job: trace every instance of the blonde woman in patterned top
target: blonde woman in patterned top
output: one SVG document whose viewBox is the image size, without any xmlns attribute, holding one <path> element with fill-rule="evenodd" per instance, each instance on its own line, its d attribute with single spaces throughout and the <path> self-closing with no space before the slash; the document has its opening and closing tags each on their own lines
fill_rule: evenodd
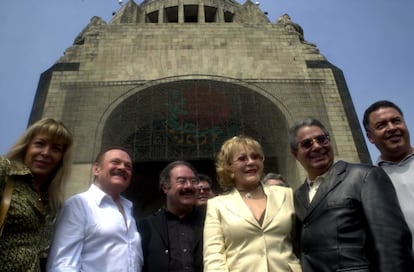
<svg viewBox="0 0 414 272">
<path fill-rule="evenodd" d="M 42 251 L 46 249 L 50 241 L 53 220 L 63 200 L 63 187 L 68 177 L 70 168 L 73 138 L 71 133 L 62 122 L 49 118 L 45 118 L 35 123 L 26 130 L 20 138 L 4 157 L 0 157 L 0 199 L 4 191 L 6 182 L 9 176 L 14 180 L 11 202 L 7 213 L 3 232 L 0 238 L 0 271 L 41 271 L 39 258 Z"/>
</svg>

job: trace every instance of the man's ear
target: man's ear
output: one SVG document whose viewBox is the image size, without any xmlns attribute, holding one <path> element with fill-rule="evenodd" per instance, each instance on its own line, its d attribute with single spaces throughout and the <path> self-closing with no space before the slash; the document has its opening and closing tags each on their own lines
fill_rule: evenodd
<svg viewBox="0 0 414 272">
<path fill-rule="evenodd" d="M 93 175 L 96 176 L 99 174 L 100 168 L 98 163 L 96 161 L 93 166 Z"/>
<path fill-rule="evenodd" d="M 163 183 L 161 183 L 160 188 L 160 190 L 164 192 L 164 194 L 167 194 L 167 192 L 169 188 L 167 188 L 167 186 Z"/>
<path fill-rule="evenodd" d="M 367 139 L 371 142 L 370 143 L 374 144 L 374 142 L 371 136 L 371 135 L 370 131 L 367 131 L 366 134 Z"/>
</svg>

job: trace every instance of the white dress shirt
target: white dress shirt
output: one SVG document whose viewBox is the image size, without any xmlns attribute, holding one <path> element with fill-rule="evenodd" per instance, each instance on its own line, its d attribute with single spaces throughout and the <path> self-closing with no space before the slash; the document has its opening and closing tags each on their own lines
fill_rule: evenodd
<svg viewBox="0 0 414 272">
<path fill-rule="evenodd" d="M 324 175 L 316 177 L 315 180 L 311 181 L 308 177 L 307 183 L 308 181 L 309 187 L 309 200 L 311 203 L 315 195 L 319 188 L 319 187 L 324 180 L 325 173 Z"/>
<path fill-rule="evenodd" d="M 121 203 L 125 211 L 126 221 L 112 198 L 97 187 L 96 185 L 92 184 L 88 191 L 74 196 L 67 200 L 57 219 L 54 236 L 48 258 L 47 270 L 52 272 L 59 271 L 93 271 L 106 272 L 104 271 L 140 272 L 143 264 L 143 257 L 141 243 L 141 238 L 137 230 L 135 220 L 132 216 L 132 203 L 121 196 Z"/>
</svg>

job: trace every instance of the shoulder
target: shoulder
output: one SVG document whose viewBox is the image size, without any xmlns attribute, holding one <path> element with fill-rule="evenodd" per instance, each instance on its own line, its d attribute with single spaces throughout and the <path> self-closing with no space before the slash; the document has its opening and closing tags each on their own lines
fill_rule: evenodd
<svg viewBox="0 0 414 272">
<path fill-rule="evenodd" d="M 271 201 L 275 201 L 280 203 L 280 205 L 289 205 L 293 204 L 294 195 L 293 190 L 292 188 L 288 187 L 281 186 L 275 185 L 271 185 L 267 186 L 264 186 L 263 188 L 266 194 Z"/>
<path fill-rule="evenodd" d="M 0 156 L 0 171 L 1 175 L 5 175 L 7 173 L 10 166 L 10 161 L 4 157 L 2 156 Z"/>
<path fill-rule="evenodd" d="M 289 194 L 293 192 L 292 188 L 283 186 L 275 185 L 263 185 L 264 190 L 267 191 L 274 193 L 280 193 Z"/>
<path fill-rule="evenodd" d="M 305 190 L 308 185 L 307 184 L 306 178 L 297 188 L 293 190 L 295 196 L 298 193 L 300 193 Z"/>
<path fill-rule="evenodd" d="M 90 195 L 87 190 L 86 192 L 79 193 L 71 196 L 64 202 L 64 208 L 70 208 L 77 207 L 79 210 L 82 206 L 83 207 L 91 208 L 91 204 L 89 204 L 93 199 L 91 195 Z"/>
<path fill-rule="evenodd" d="M 344 177 L 348 180 L 352 180 L 352 183 L 356 183 L 363 182 L 363 184 L 369 184 L 373 183 L 377 187 L 380 182 L 391 183 L 389 177 L 383 169 L 377 166 L 368 164 L 356 163 L 345 163 L 344 173 L 346 173 Z M 338 174 L 339 175 L 341 174 L 341 170 Z"/>
<path fill-rule="evenodd" d="M 378 167 L 371 164 L 357 163 L 343 162 L 351 169 L 357 169 L 369 171 L 373 169 L 378 168 Z"/>
<path fill-rule="evenodd" d="M 385 171 L 380 167 L 375 165 L 359 163 L 348 163 L 348 168 L 349 166 L 350 171 L 355 171 L 364 173 L 369 174 L 375 174 L 386 175 Z"/>
<path fill-rule="evenodd" d="M 149 220 L 154 220 L 155 218 L 159 218 L 165 216 L 166 212 L 165 208 L 161 208 L 157 210 L 157 211 L 150 215 L 145 218 Z"/>
<path fill-rule="evenodd" d="M 156 229 L 160 229 L 166 228 L 167 224 L 166 220 L 165 209 L 161 208 L 156 212 L 150 215 L 136 220 L 137 228 L 145 240 L 150 238 L 152 232 Z"/>
<path fill-rule="evenodd" d="M 0 171 L 2 175 L 31 175 L 30 169 L 24 164 L 20 162 L 7 159 L 6 157 L 0 156 Z"/>
<path fill-rule="evenodd" d="M 2 156 L 0 156 L 0 191 L 1 193 L 4 189 L 7 178 L 7 177 L 12 176 L 14 181 L 15 180 L 19 180 L 24 181 L 28 180 L 30 181 L 32 176 L 30 171 L 29 168 L 22 163 L 15 161 L 11 161 L 8 159 Z"/>
<path fill-rule="evenodd" d="M 232 196 L 233 195 L 229 192 L 224 192 L 226 193 L 221 194 L 209 199 L 208 201 L 216 202 L 226 200 L 231 198 Z"/>
<path fill-rule="evenodd" d="M 362 163 L 350 162 L 345 161 L 341 160 L 339 160 L 335 162 L 333 166 L 334 169 L 343 168 L 353 169 L 354 168 L 359 169 L 357 168 L 365 169 L 369 169 L 377 167 L 371 164 Z"/>
<path fill-rule="evenodd" d="M 233 191 L 226 192 L 222 194 L 209 199 L 208 201 L 208 205 L 213 206 L 218 206 L 223 205 L 223 204 L 228 202 L 229 201 L 233 201 L 235 197 L 238 192 L 231 190 Z"/>
<path fill-rule="evenodd" d="M 369 164 L 359 163 L 353 163 L 342 161 L 337 161 L 333 167 L 333 171 L 339 174 L 344 171 L 350 172 L 367 173 L 374 171 L 374 172 L 378 171 L 381 172 L 383 171 L 380 167 Z"/>
<path fill-rule="evenodd" d="M 263 185 L 263 189 L 267 195 L 274 196 L 277 198 L 284 196 L 289 198 L 293 197 L 293 189 L 289 187 L 280 186 L 276 185 Z"/>
<path fill-rule="evenodd" d="M 142 225 L 143 224 L 147 224 L 161 220 L 164 216 L 165 218 L 165 212 L 166 212 L 164 208 L 160 208 L 160 209 L 153 213 L 145 217 L 141 218 L 138 220 L 138 224 Z"/>
<path fill-rule="evenodd" d="M 4 157 L 0 156 L 0 190 L 2 193 L 4 185 L 6 181 L 5 177 L 8 175 L 8 171 L 9 163 Z"/>
</svg>

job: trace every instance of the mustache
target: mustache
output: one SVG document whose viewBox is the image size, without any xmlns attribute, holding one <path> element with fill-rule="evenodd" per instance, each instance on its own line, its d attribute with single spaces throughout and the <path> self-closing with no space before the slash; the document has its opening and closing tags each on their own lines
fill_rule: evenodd
<svg viewBox="0 0 414 272">
<path fill-rule="evenodd" d="M 394 130 L 396 131 L 389 131 L 387 135 L 387 139 L 388 138 L 395 136 L 401 136 L 404 134 L 400 131 Z"/>
<path fill-rule="evenodd" d="M 113 176 L 118 175 L 116 176 L 121 176 L 126 179 L 127 179 L 127 173 L 124 171 L 119 169 L 115 169 L 115 170 L 110 171 L 110 174 Z"/>
<path fill-rule="evenodd" d="M 180 191 L 180 195 L 190 194 L 191 195 L 195 195 L 196 191 L 196 190 L 189 188 L 185 188 Z"/>
</svg>

